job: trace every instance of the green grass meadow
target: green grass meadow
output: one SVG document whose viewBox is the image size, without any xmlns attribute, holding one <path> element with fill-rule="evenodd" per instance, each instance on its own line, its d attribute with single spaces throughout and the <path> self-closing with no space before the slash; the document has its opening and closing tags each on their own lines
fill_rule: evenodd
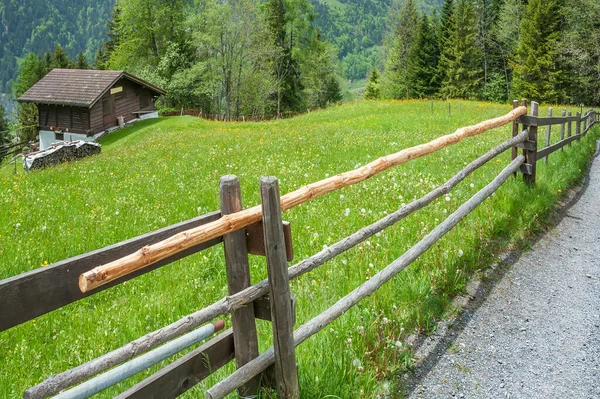
<svg viewBox="0 0 600 399">
<path fill-rule="evenodd" d="M 463 126 L 508 113 L 509 105 L 452 100 L 450 115 L 445 102 L 411 101 L 407 102 L 363 102 L 339 106 L 285 120 L 256 123 L 221 123 L 189 117 L 172 117 L 140 122 L 105 138 L 101 155 L 36 172 L 15 174 L 7 167 L 0 174 L 0 280 L 218 209 L 218 179 L 224 174 L 235 174 L 240 178 L 245 207 L 259 204 L 259 177 L 266 175 L 278 176 L 282 195 L 304 185 L 358 167 L 381 156 L 429 141 Z M 448 307 L 452 297 L 463 290 L 470 276 L 494 263 L 494 255 L 509 245 L 517 245 L 547 221 L 549 214 L 568 187 L 582 180 L 600 131 L 597 127 L 581 141 L 551 155 L 548 165 L 538 162 L 538 184 L 534 189 L 524 186 L 521 175 L 509 181 L 403 273 L 297 349 L 302 398 L 342 398 L 398 396 L 397 374 L 411 366 L 411 354 L 403 340 L 410 334 L 431 332 L 437 320 L 453 310 Z M 204 307 L 228 294 L 222 247 L 217 246 L 1 333 L 0 338 L 0 398 L 20 398 L 24 390 L 49 376 L 81 364 Z M 283 214 L 292 226 L 295 263 L 416 199 L 446 181 L 473 159 L 510 137 L 511 125 L 486 133 L 385 172 L 366 181 L 306 203 Z M 500 172 L 511 161 L 509 150 L 474 173 L 448 195 L 314 271 L 292 282 L 292 292 L 297 297 L 297 326 L 314 317 L 401 255 Z M 203 398 L 203 392 L 234 369 L 232 363 L 183 396 Z M 98 395 L 110 398 L 161 368 L 157 366 Z M 265 258 L 250 256 L 253 283 L 266 277 Z M 258 321 L 262 351 L 271 345 L 270 323 Z M 554 127 L 553 142 L 558 138 L 558 127 Z"/>
</svg>

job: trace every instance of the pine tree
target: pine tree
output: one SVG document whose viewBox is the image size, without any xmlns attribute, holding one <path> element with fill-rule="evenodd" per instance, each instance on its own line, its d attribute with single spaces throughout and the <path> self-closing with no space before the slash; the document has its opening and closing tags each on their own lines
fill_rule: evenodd
<svg viewBox="0 0 600 399">
<path fill-rule="evenodd" d="M 275 99 L 277 116 L 280 117 L 283 110 L 298 110 L 302 103 L 302 92 L 304 88 L 301 81 L 301 75 L 298 62 L 293 56 L 292 51 L 292 38 L 287 42 L 286 31 L 287 20 L 285 7 L 282 0 L 269 0 L 265 5 L 266 21 L 275 50 L 272 62 L 273 66 L 273 75 L 275 79 L 276 87 Z"/>
<path fill-rule="evenodd" d="M 524 8 L 522 0 L 505 0 L 501 7 L 497 21 L 493 30 L 492 35 L 495 51 L 499 59 L 498 73 L 504 78 L 504 93 L 503 98 L 506 99 L 510 98 L 510 90 L 512 83 L 512 67 L 510 62 L 515 52 L 519 42 L 521 20 L 524 13 Z"/>
<path fill-rule="evenodd" d="M 45 70 L 44 75 L 48 72 L 53 68 L 52 65 L 53 61 L 52 60 L 52 54 L 51 52 L 47 50 L 41 60 L 41 67 L 44 72 Z"/>
<path fill-rule="evenodd" d="M 97 52 L 94 60 L 93 67 L 95 69 L 100 70 L 104 70 L 106 69 L 107 61 L 108 61 L 106 57 L 104 52 L 103 47 L 100 47 Z"/>
<path fill-rule="evenodd" d="M 73 65 L 72 61 L 69 58 L 66 52 L 62 46 L 57 45 L 54 49 L 52 54 L 51 67 L 50 69 L 57 68 L 71 68 Z"/>
<path fill-rule="evenodd" d="M 46 64 L 39 56 L 33 53 L 30 53 L 24 60 L 20 68 L 17 80 L 13 85 L 14 93 L 16 98 L 20 97 L 21 95 L 41 79 L 48 71 Z M 38 114 L 36 105 L 31 103 L 19 103 L 17 107 L 18 119 L 18 132 L 21 139 L 31 139 L 37 134 Z"/>
<path fill-rule="evenodd" d="M 121 18 L 122 11 L 119 3 L 116 3 L 112 12 L 110 20 L 107 23 L 107 35 L 109 38 L 99 50 L 96 56 L 96 60 L 101 60 L 97 65 L 102 67 L 97 69 L 106 69 L 108 66 L 108 61 L 111 55 L 118 46 L 120 42 Z"/>
<path fill-rule="evenodd" d="M 379 99 L 381 95 L 380 81 L 380 75 L 378 70 L 375 67 L 371 72 L 365 89 L 364 98 L 368 100 L 372 99 L 373 100 Z"/>
<path fill-rule="evenodd" d="M 439 18 L 439 21 L 436 21 L 436 39 L 438 51 L 440 52 L 439 57 L 441 59 L 441 51 L 446 47 L 446 43 L 448 40 L 450 32 L 450 28 L 451 18 L 454 11 L 454 0 L 444 0 Z M 440 88 L 445 77 L 445 71 L 442 67 L 442 63 L 438 62 L 438 68 L 436 72 L 435 81 L 438 87 Z"/>
<path fill-rule="evenodd" d="M 450 20 L 452 16 L 454 9 L 454 0 L 444 0 L 441 12 L 440 19 L 440 27 L 438 39 L 441 49 L 448 39 L 450 32 Z"/>
<path fill-rule="evenodd" d="M 394 35 L 385 66 L 385 70 L 383 78 L 384 84 L 384 96 L 397 99 L 410 97 L 410 91 L 408 79 L 408 63 L 409 53 L 417 37 L 418 33 L 420 16 L 413 0 L 407 0 L 400 11 L 396 26 L 393 32 Z"/>
<path fill-rule="evenodd" d="M 74 66 L 78 69 L 90 69 L 90 66 L 85 57 L 82 51 L 80 51 L 77 56 L 76 61 L 76 66 Z"/>
<path fill-rule="evenodd" d="M 556 0 L 530 0 L 521 24 L 519 44 L 515 56 L 513 66 L 514 70 L 513 89 L 517 96 L 540 102 L 544 101 L 557 103 L 561 100 L 561 96 L 557 89 L 560 83 L 561 71 L 556 61 L 557 57 L 557 44 L 559 37 L 560 9 Z"/>
<path fill-rule="evenodd" d="M 480 92 L 482 78 L 481 57 L 481 50 L 477 42 L 476 14 L 473 4 L 468 0 L 458 0 L 450 21 L 450 34 L 443 50 L 440 62 L 441 67 L 445 72 L 445 77 L 442 83 L 441 94 L 446 97 L 455 98 L 477 98 Z"/>
<path fill-rule="evenodd" d="M 408 69 L 408 79 L 410 90 L 410 96 L 420 98 L 435 96 L 439 89 L 436 79 L 439 59 L 439 51 L 436 40 L 434 28 L 431 23 L 429 17 L 423 14 L 420 26 L 418 36 L 409 54 Z"/>
</svg>

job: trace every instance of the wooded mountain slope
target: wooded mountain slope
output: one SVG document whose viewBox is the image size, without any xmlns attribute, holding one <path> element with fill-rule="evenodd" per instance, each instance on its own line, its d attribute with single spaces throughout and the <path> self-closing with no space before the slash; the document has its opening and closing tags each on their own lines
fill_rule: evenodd
<svg viewBox="0 0 600 399">
<path fill-rule="evenodd" d="M 390 6 L 399 7 L 404 1 L 384 0 L 312 0 L 315 10 L 317 27 L 321 30 L 324 38 L 335 45 L 339 50 L 339 57 L 342 63 L 343 75 L 349 79 L 363 79 L 367 74 L 378 62 L 381 57 L 377 47 L 382 45 L 384 37 L 388 27 L 388 13 Z M 417 0 L 416 5 L 421 11 L 430 14 L 441 9 L 442 0 Z"/>
<path fill-rule="evenodd" d="M 10 80 L 16 78 L 19 66 L 23 59 L 29 52 L 42 53 L 50 51 L 58 44 L 64 47 L 71 58 L 75 57 L 81 49 L 88 60 L 92 61 L 95 53 L 99 46 L 106 41 L 106 23 L 114 6 L 115 0 L 75 0 L 61 1 L 39 0 L 5 0 L 0 3 L 0 92 L 10 92 Z"/>
</svg>

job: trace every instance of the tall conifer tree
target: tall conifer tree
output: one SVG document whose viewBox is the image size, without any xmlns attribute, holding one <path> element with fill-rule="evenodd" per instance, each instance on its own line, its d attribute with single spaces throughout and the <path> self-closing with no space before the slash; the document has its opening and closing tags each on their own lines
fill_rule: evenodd
<svg viewBox="0 0 600 399">
<path fill-rule="evenodd" d="M 419 13 L 413 0 L 407 0 L 399 13 L 398 19 L 393 34 L 392 46 L 389 51 L 385 67 L 385 71 L 383 79 L 384 83 L 384 96 L 397 99 L 410 97 L 410 91 L 408 81 L 408 61 L 410 50 L 417 38 L 419 21 Z"/>
<path fill-rule="evenodd" d="M 515 55 L 513 67 L 514 69 L 513 88 L 516 96 L 538 101 L 560 102 L 561 98 L 558 88 L 560 83 L 561 71 L 557 62 L 557 45 L 559 37 L 560 10 L 557 0 L 530 0 L 527 7 L 526 12 L 521 24 L 519 44 Z"/>
<path fill-rule="evenodd" d="M 84 55 L 82 51 L 80 51 L 77 56 L 76 61 L 76 65 L 75 65 L 77 69 L 90 69 L 90 66 Z"/>
<path fill-rule="evenodd" d="M 458 0 L 454 11 L 450 19 L 450 33 L 444 47 L 440 61 L 441 69 L 446 72 L 442 83 L 441 94 L 446 97 L 455 98 L 475 98 L 479 96 L 482 82 L 481 50 L 477 43 L 476 16 L 473 4 L 468 0 Z"/>
<path fill-rule="evenodd" d="M 418 36 L 411 49 L 408 62 L 408 79 L 410 90 L 410 96 L 420 98 L 435 96 L 439 88 L 436 79 L 439 57 L 439 51 L 433 27 L 428 16 L 423 15 L 420 23 Z"/>
</svg>

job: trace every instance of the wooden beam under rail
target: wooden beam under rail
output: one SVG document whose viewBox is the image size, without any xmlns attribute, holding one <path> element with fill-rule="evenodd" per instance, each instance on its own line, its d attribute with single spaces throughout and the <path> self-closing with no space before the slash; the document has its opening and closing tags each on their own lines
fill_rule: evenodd
<svg viewBox="0 0 600 399">
<path fill-rule="evenodd" d="M 79 275 L 99 263 L 104 263 L 117 260 L 143 246 L 153 244 L 180 232 L 212 222 L 220 218 L 220 212 L 214 212 L 152 232 L 91 252 L 73 257 L 50 265 L 17 275 L 0 281 L 0 332 L 93 294 L 102 291 L 98 290 L 93 293 L 83 293 L 79 290 L 78 283 Z M 222 242 L 220 237 L 188 248 L 185 251 L 173 254 L 154 264 L 150 268 L 141 269 L 132 274 L 114 280 L 102 287 L 102 290 L 156 269 L 162 266 Z"/>
</svg>

